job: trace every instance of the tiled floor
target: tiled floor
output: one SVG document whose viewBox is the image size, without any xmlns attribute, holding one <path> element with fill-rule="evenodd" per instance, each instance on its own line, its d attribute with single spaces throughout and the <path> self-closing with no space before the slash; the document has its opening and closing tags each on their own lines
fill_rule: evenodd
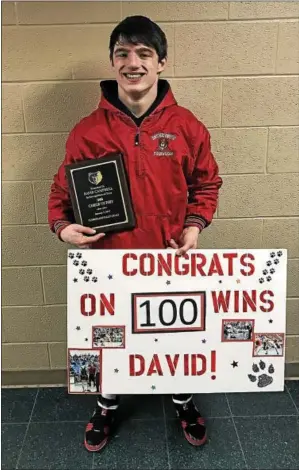
<svg viewBox="0 0 299 470">
<path fill-rule="evenodd" d="M 299 470 L 299 381 L 288 381 L 284 392 L 213 395 L 197 395 L 196 400 L 202 413 L 207 419 L 207 425 L 209 432 L 209 442 L 202 448 L 194 448 L 185 441 L 175 419 L 170 396 L 153 396 L 123 397 L 120 409 L 121 422 L 118 432 L 105 450 L 98 454 L 87 453 L 82 444 L 85 425 L 94 407 L 95 397 L 87 396 L 69 396 L 64 388 L 16 389 L 2 389 L 2 469 L 64 469 L 68 470 L 93 469 L 155 469 L 159 470 L 180 469 L 286 469 Z"/>
</svg>

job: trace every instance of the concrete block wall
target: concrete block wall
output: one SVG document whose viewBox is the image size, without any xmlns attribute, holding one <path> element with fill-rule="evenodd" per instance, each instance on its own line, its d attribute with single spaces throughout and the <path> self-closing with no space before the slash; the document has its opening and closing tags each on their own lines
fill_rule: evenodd
<svg viewBox="0 0 299 470">
<path fill-rule="evenodd" d="M 284 247 L 289 250 L 287 315 L 287 344 L 286 361 L 299 376 L 299 217 L 299 2 L 86 2 L 21 2 L 2 2 L 2 154 L 3 202 L 2 291 L 3 371 L 9 373 L 8 382 L 21 372 L 34 372 L 34 380 L 38 381 L 38 372 L 46 374 L 45 382 L 58 380 L 54 372 L 65 370 L 66 332 L 66 251 L 68 247 L 57 240 L 50 232 L 47 225 L 47 199 L 52 178 L 63 158 L 66 137 L 73 125 L 96 107 L 99 99 L 99 79 L 112 77 L 108 57 L 108 37 L 113 28 L 122 18 L 132 14 L 144 14 L 161 24 L 169 40 L 169 62 L 164 75 L 170 82 L 179 103 L 190 108 L 207 126 L 211 133 L 213 150 L 219 164 L 224 183 L 215 222 L 200 236 L 200 247 L 205 248 L 255 248 Z M 27 381 L 25 374 L 18 383 Z"/>
</svg>

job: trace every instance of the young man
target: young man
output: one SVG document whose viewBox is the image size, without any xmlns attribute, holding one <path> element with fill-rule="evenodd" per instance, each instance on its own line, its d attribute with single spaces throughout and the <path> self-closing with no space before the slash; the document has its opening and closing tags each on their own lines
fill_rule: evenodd
<svg viewBox="0 0 299 470">
<path fill-rule="evenodd" d="M 178 105 L 166 80 L 159 79 L 159 74 L 165 69 L 167 58 L 167 42 L 164 32 L 145 16 L 126 17 L 113 31 L 110 38 L 110 59 L 116 80 L 106 80 L 101 82 L 102 95 L 98 108 L 91 114 L 80 121 L 71 132 L 67 141 L 65 159 L 54 178 L 49 199 L 49 226 L 62 241 L 75 245 L 80 248 L 111 249 L 162 249 L 170 247 L 176 250 L 177 255 L 183 255 L 189 250 L 197 247 L 199 233 L 210 224 L 217 206 L 218 194 L 222 181 L 218 173 L 218 167 L 211 152 L 209 133 L 204 125 L 188 110 Z M 98 158 L 113 152 L 121 152 L 124 157 L 137 224 L 134 230 L 106 235 L 95 234 L 91 228 L 78 225 L 74 221 L 65 173 L 65 165 L 86 159 Z M 118 397 L 111 395 L 99 395 L 96 409 L 86 428 L 85 445 L 89 451 L 100 451 L 108 441 L 118 405 Z M 206 432 L 204 421 L 194 404 L 190 394 L 172 396 L 176 412 L 188 442 L 197 446 L 206 442 Z"/>
</svg>

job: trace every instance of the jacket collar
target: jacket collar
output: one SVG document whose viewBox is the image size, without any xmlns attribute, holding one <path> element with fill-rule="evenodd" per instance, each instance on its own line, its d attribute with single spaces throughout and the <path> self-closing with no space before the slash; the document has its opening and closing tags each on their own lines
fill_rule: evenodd
<svg viewBox="0 0 299 470">
<path fill-rule="evenodd" d="M 130 116 L 132 116 L 132 114 L 128 108 L 119 100 L 118 95 L 118 86 L 116 80 L 105 80 L 100 82 L 102 93 L 101 98 L 99 103 L 99 107 L 114 112 L 121 111 Z M 154 102 L 149 109 L 145 114 L 147 115 L 158 112 L 167 107 L 177 104 L 171 89 L 170 85 L 167 80 L 163 79 L 159 79 L 158 84 L 158 92 L 157 97 Z"/>
</svg>

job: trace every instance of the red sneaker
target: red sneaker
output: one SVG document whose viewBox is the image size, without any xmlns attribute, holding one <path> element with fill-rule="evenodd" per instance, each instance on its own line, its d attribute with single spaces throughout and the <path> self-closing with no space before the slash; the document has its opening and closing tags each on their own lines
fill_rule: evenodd
<svg viewBox="0 0 299 470">
<path fill-rule="evenodd" d="M 206 442 L 207 438 L 207 433 L 205 425 L 204 419 L 199 412 L 196 407 L 193 401 L 191 399 L 189 402 L 181 404 L 175 404 L 176 412 L 178 418 L 179 418 L 181 425 L 183 429 L 184 435 L 187 441 L 194 446 L 201 446 Z"/>
<path fill-rule="evenodd" d="M 86 427 L 85 431 L 84 444 L 86 449 L 91 452 L 98 452 L 104 448 L 108 442 L 109 438 L 111 435 L 112 427 L 114 423 L 116 411 L 117 407 L 116 400 L 110 400 L 111 404 L 104 408 L 102 401 L 105 401 L 105 406 L 108 401 L 107 399 L 100 398 L 100 401 L 98 401 L 96 408 L 89 422 Z"/>
</svg>

